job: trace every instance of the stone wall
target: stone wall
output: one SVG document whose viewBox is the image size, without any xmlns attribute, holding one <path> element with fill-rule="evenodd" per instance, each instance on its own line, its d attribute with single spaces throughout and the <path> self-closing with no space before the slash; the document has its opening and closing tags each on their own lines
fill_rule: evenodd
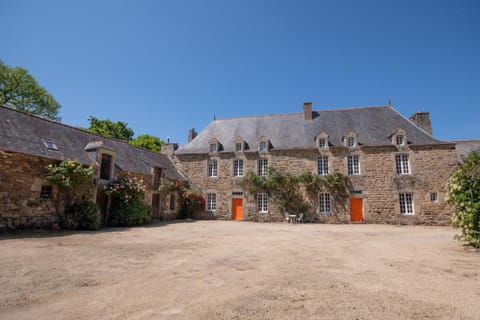
<svg viewBox="0 0 480 320">
<path fill-rule="evenodd" d="M 363 198 L 363 213 L 365 223 L 389 223 L 443 225 L 449 224 L 449 220 L 452 210 L 444 201 L 445 188 L 449 175 L 458 164 L 454 145 L 435 146 L 397 147 L 393 146 L 379 147 L 363 147 L 351 149 L 343 148 L 333 148 L 323 151 L 317 149 L 280 151 L 272 150 L 267 155 L 261 155 L 257 152 L 184 155 L 176 155 L 175 164 L 188 178 L 193 187 L 203 191 L 205 198 L 207 193 L 215 193 L 217 197 L 217 209 L 213 214 L 218 219 L 231 219 L 231 209 L 232 197 L 238 197 L 239 192 L 243 192 L 238 184 L 240 178 L 233 177 L 233 159 L 244 159 L 244 172 L 256 172 L 258 159 L 264 157 L 268 159 L 268 164 L 283 173 L 299 174 L 306 171 L 317 173 L 317 158 L 321 154 L 329 156 L 329 171 L 347 174 L 347 155 L 358 155 L 360 159 L 360 175 L 350 177 L 351 188 L 354 192 L 349 196 Z M 243 193 L 243 219 L 253 221 L 282 221 L 283 217 L 273 203 L 269 202 L 269 213 L 258 213 L 255 197 Z M 349 197 L 337 197 L 332 204 L 334 209 L 332 215 L 318 214 L 314 208 L 310 214 L 318 221 L 331 222 L 350 222 Z M 410 216 L 400 214 L 399 193 L 407 192 L 413 194 L 415 214 Z M 409 158 L 411 174 L 405 175 L 396 175 L 395 154 L 408 154 Z M 209 159 L 218 159 L 218 177 L 207 177 L 207 164 Z M 438 197 L 436 203 L 430 200 L 430 192 L 436 192 Z"/>
<path fill-rule="evenodd" d="M 22 228 L 53 228 L 57 227 L 57 208 L 61 211 L 61 205 L 56 205 L 51 197 L 50 199 L 41 198 L 41 190 L 43 185 L 49 185 L 45 180 L 45 168 L 50 164 L 54 164 L 56 161 L 48 159 L 20 154 L 7 152 L 0 150 L 0 230 L 8 230 Z M 94 188 L 93 183 L 91 187 L 83 191 L 78 194 L 78 199 L 83 199 L 92 200 Z"/>
</svg>

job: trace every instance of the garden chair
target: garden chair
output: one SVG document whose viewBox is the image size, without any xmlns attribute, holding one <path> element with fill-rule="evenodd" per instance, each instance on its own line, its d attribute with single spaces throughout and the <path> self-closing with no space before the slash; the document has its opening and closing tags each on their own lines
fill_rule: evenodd
<svg viewBox="0 0 480 320">
<path fill-rule="evenodd" d="M 303 220 L 304 213 L 300 213 L 295 219 L 295 223 L 296 222 L 300 223 L 304 221 Z"/>
</svg>

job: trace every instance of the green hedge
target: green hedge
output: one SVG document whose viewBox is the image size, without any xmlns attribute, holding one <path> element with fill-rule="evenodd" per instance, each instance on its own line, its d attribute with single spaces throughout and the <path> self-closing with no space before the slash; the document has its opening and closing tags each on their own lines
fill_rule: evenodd
<svg viewBox="0 0 480 320">
<path fill-rule="evenodd" d="M 109 217 L 109 222 L 111 226 L 128 226 L 141 225 L 150 222 L 151 216 L 151 207 L 148 205 L 140 201 L 131 201 L 127 203 L 119 202 L 113 208 L 112 206 Z"/>
</svg>

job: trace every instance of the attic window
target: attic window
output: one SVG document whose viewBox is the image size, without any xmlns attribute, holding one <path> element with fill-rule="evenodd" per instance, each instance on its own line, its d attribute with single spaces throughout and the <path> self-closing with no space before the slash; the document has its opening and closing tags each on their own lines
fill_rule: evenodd
<svg viewBox="0 0 480 320">
<path fill-rule="evenodd" d="M 356 143 L 355 142 L 355 137 L 348 137 L 347 140 L 347 147 L 355 147 Z"/>
<path fill-rule="evenodd" d="M 54 142 L 50 140 L 43 140 L 44 145 L 49 149 L 51 150 L 55 150 L 58 151 L 58 148 Z"/>
<path fill-rule="evenodd" d="M 318 141 L 318 147 L 321 148 L 326 148 L 326 139 L 322 138 L 321 137 Z"/>
<path fill-rule="evenodd" d="M 243 144 L 241 142 L 237 142 L 236 144 L 235 142 L 235 151 L 242 151 L 243 149 Z"/>
<path fill-rule="evenodd" d="M 404 145 L 404 136 L 402 135 L 397 135 L 395 139 L 395 142 L 397 146 L 401 146 Z"/>
<path fill-rule="evenodd" d="M 260 151 L 264 152 L 268 150 L 268 145 L 267 141 L 260 141 L 259 147 L 259 151 Z"/>
<path fill-rule="evenodd" d="M 211 143 L 210 146 L 210 151 L 211 153 L 216 152 L 217 152 L 218 149 L 217 144 L 218 143 Z"/>
</svg>

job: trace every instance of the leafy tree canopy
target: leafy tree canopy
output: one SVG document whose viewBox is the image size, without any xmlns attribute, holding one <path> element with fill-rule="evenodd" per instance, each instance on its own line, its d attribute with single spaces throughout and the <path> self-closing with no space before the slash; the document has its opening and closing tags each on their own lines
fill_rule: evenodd
<svg viewBox="0 0 480 320">
<path fill-rule="evenodd" d="M 456 239 L 480 249 L 480 154 L 476 152 L 471 152 L 468 156 L 463 158 L 463 162 L 451 175 L 447 187 L 447 193 L 445 198 L 447 202 L 455 207 L 452 219 L 452 223 L 455 228 L 461 229 L 461 235 L 457 235 Z"/>
<path fill-rule="evenodd" d="M 160 152 L 161 148 L 164 143 L 164 141 L 163 141 L 157 137 L 147 134 L 143 134 L 130 141 L 130 143 L 136 146 L 142 147 L 156 152 Z"/>
<path fill-rule="evenodd" d="M 109 119 L 102 120 L 97 118 L 91 115 L 89 118 L 90 125 L 88 129 L 89 131 L 105 136 L 122 140 L 126 141 L 130 141 L 134 134 L 133 130 L 127 126 L 127 123 L 120 121 L 115 122 Z"/>
<path fill-rule="evenodd" d="M 30 75 L 26 69 L 19 67 L 11 67 L 5 64 L 0 59 L 0 104 L 23 111 L 33 113 L 49 119 L 60 121 L 58 111 L 61 106 L 52 95 L 47 92 L 45 88 L 39 85 L 32 75 Z"/>
</svg>

